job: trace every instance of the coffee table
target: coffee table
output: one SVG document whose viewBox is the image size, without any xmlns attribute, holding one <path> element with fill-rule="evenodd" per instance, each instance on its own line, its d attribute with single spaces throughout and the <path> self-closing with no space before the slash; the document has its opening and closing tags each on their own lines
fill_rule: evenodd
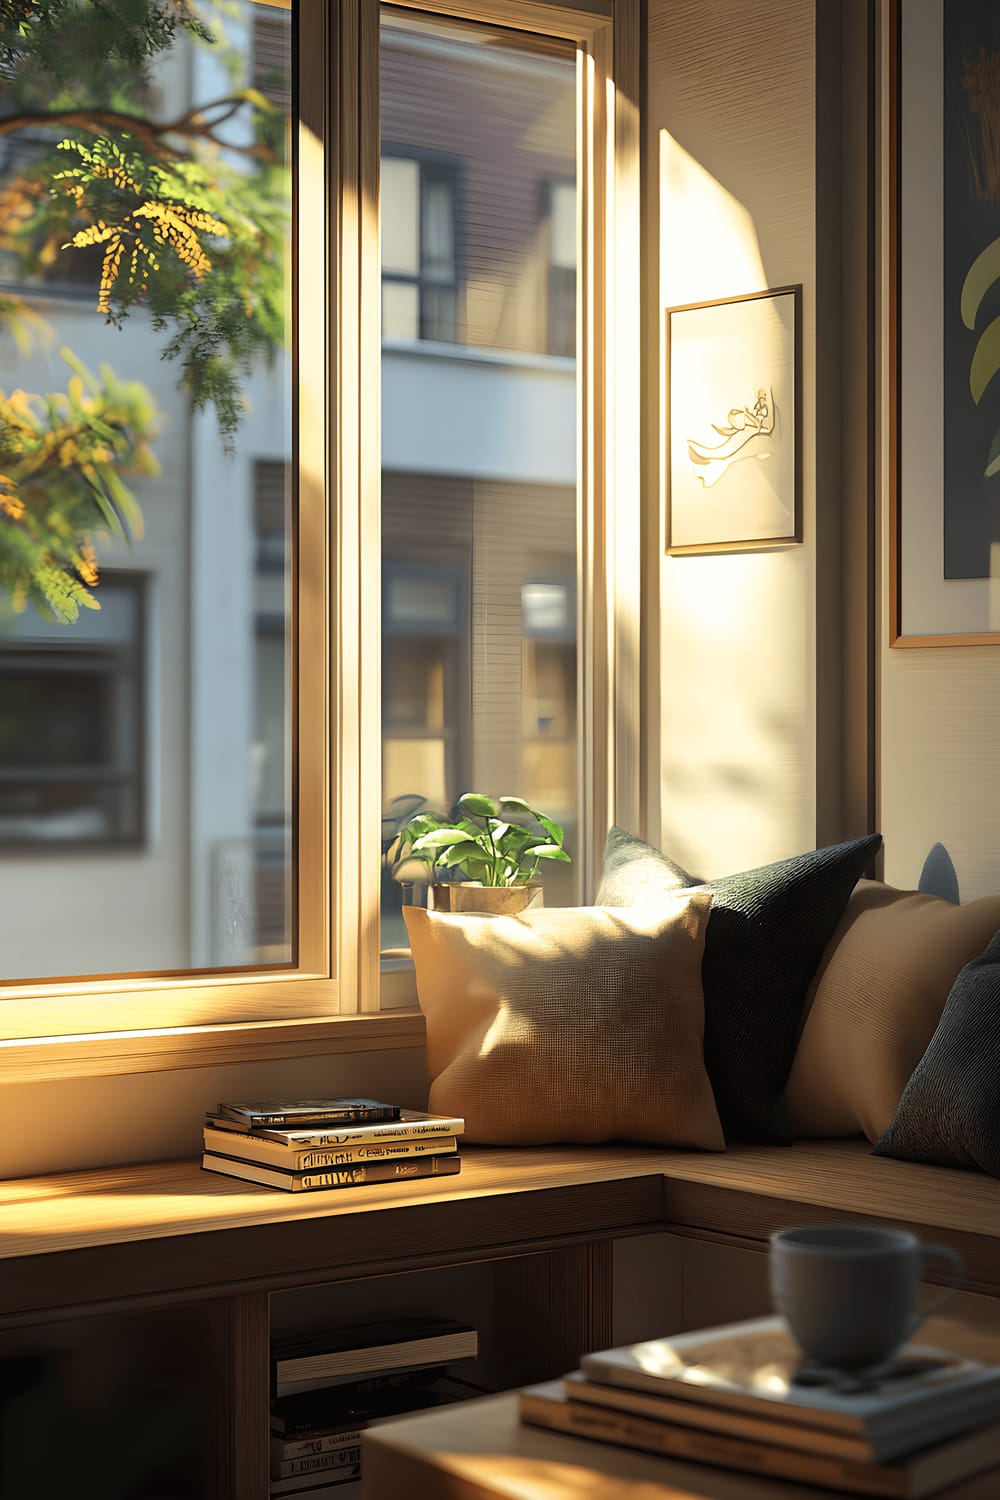
<svg viewBox="0 0 1000 1500">
<path fill-rule="evenodd" d="M 843 1493 L 698 1464 L 677 1461 L 523 1425 L 518 1420 L 516 1391 L 465 1402 L 419 1416 L 398 1419 L 370 1430 L 363 1436 L 362 1500 L 837 1500 Z M 937 1493 L 932 1500 L 996 1500 L 1000 1494 L 1000 1474 L 996 1469 Z"/>
</svg>

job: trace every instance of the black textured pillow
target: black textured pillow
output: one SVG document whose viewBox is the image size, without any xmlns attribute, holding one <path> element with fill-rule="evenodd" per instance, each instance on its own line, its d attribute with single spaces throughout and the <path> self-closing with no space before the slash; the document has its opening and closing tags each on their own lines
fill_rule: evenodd
<svg viewBox="0 0 1000 1500">
<path fill-rule="evenodd" d="M 881 835 L 874 834 L 741 873 L 700 883 L 713 894 L 703 964 L 705 1003 L 705 1061 L 727 1139 L 789 1143 L 791 1138 L 781 1101 L 797 1043 L 802 1008 L 810 982 L 856 882 L 881 845 Z M 627 905 L 694 885 L 687 872 L 645 842 L 615 827 L 608 835 L 604 871 L 596 902 L 601 906 Z"/>
<path fill-rule="evenodd" d="M 877 1141 L 872 1154 L 948 1166 L 977 1167 L 1000 1178 L 1000 937 L 998 931 L 983 953 L 960 971 L 950 991 L 941 1019 L 925 1052 L 904 1089 L 894 1120 Z"/>
</svg>

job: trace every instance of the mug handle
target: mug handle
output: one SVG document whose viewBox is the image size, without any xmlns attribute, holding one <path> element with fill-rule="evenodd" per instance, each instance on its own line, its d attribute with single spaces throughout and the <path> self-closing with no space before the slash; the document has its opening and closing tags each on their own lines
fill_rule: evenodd
<svg viewBox="0 0 1000 1500">
<path fill-rule="evenodd" d="M 929 1261 L 938 1260 L 945 1262 L 952 1272 L 951 1284 L 915 1314 L 906 1338 L 911 1337 L 931 1314 L 941 1309 L 959 1288 L 964 1277 L 964 1261 L 957 1252 L 947 1247 L 931 1244 L 922 1244 L 918 1249 L 922 1269 Z"/>
</svg>

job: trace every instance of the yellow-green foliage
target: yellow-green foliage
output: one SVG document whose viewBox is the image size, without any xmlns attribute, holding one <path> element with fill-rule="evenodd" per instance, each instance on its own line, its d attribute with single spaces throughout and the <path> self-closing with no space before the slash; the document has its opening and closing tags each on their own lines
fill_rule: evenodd
<svg viewBox="0 0 1000 1500">
<path fill-rule="evenodd" d="M 157 473 L 158 467 L 149 444 L 155 412 L 149 393 L 138 382 L 121 382 L 105 364 L 98 380 L 65 348 L 60 353 L 74 373 L 65 392 L 42 395 L 0 391 L 0 595 L 6 595 L 19 612 L 31 604 L 43 616 L 67 623 L 76 619 L 81 608 L 100 609 L 95 543 L 113 536 L 128 542 L 142 535 L 142 514 L 126 478 Z"/>
</svg>

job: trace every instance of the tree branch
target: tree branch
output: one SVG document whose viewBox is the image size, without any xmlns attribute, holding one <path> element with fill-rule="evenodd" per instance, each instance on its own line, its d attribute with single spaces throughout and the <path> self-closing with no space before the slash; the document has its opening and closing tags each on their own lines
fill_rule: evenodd
<svg viewBox="0 0 1000 1500">
<path fill-rule="evenodd" d="M 75 109 L 47 112 L 28 112 L 0 117 L 0 137 L 17 131 L 57 126 L 73 126 L 99 135 L 109 129 L 134 135 L 151 154 L 164 159 L 179 157 L 182 153 L 171 146 L 166 138 L 172 136 L 205 140 L 218 147 L 267 162 L 276 161 L 276 153 L 262 141 L 246 146 L 220 139 L 214 132 L 233 117 L 248 100 L 246 95 L 238 94 L 190 110 L 175 120 L 161 123 L 123 112 L 99 108 Z M 219 110 L 223 112 L 212 120 L 206 119 L 206 114 Z"/>
</svg>

